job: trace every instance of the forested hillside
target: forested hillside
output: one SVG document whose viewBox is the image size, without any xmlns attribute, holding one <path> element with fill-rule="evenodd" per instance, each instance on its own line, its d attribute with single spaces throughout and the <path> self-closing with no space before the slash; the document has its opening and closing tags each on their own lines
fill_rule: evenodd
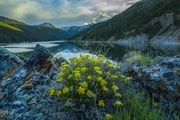
<svg viewBox="0 0 180 120">
<path fill-rule="evenodd" d="M 125 38 L 131 36 L 144 33 L 149 35 L 151 37 L 153 36 L 161 30 L 165 28 L 162 27 L 164 27 L 160 22 L 162 18 L 165 19 L 168 15 L 172 17 L 173 17 L 173 19 L 172 23 L 175 27 L 180 25 L 179 13 L 180 15 L 180 0 L 143 0 L 139 2 L 138 2 L 120 14 L 107 21 L 96 24 L 91 27 L 87 30 L 78 34 L 70 39 L 73 40 L 116 40 L 121 38 Z M 159 21 L 157 20 L 153 22 L 154 19 L 159 19 L 157 18 L 161 19 Z M 164 14 L 164 18 L 162 17 Z M 166 27 L 168 27 L 169 26 L 164 26 Z"/>
<path fill-rule="evenodd" d="M 49 23 L 45 23 L 40 25 L 32 26 L 22 22 L 20 22 L 16 20 L 11 19 L 6 17 L 0 16 L 0 43 L 3 42 L 3 43 L 12 42 L 32 41 L 41 41 L 54 40 L 67 39 L 68 37 L 68 35 L 64 31 L 59 29 L 55 27 Z"/>
</svg>

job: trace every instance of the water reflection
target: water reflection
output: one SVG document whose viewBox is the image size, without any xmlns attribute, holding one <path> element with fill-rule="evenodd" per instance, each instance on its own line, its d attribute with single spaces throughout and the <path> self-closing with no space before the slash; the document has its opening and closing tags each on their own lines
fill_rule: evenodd
<svg viewBox="0 0 180 120">
<path fill-rule="evenodd" d="M 99 51 L 105 54 L 110 58 L 114 60 L 117 59 L 117 60 L 121 60 L 125 53 L 129 53 L 127 52 L 132 51 L 140 50 L 145 53 L 152 54 L 156 56 L 159 55 L 176 55 L 180 53 L 180 48 L 178 45 L 180 44 L 171 43 L 167 43 L 166 41 L 166 44 L 162 46 L 162 42 L 161 44 L 147 44 L 147 42 L 141 41 L 135 42 L 127 41 L 123 40 L 125 41 L 107 42 L 97 41 L 85 42 L 81 41 L 77 42 L 61 41 L 55 41 L 41 42 L 21 43 L 8 43 L 0 44 L 0 47 L 3 47 L 7 49 L 12 52 L 17 53 L 26 53 L 30 54 L 33 50 L 37 43 L 38 44 L 39 44 L 46 47 L 47 48 L 53 53 L 60 51 L 64 52 L 64 54 L 69 55 L 67 54 L 72 54 L 84 51 L 84 50 L 88 50 L 91 53 L 95 54 L 99 53 Z"/>
<path fill-rule="evenodd" d="M 38 42 L 22 43 L 4 43 L 0 45 L 0 47 L 1 47 L 5 48 L 14 53 L 24 53 L 33 51 L 34 47 L 38 44 L 39 44 L 46 47 L 47 48 L 51 50 L 51 52 L 55 52 L 55 47 L 57 51 L 57 49 L 65 49 L 76 48 L 72 46 L 74 45 L 70 45 L 72 44 L 66 41 L 49 41 L 47 42 Z"/>
</svg>

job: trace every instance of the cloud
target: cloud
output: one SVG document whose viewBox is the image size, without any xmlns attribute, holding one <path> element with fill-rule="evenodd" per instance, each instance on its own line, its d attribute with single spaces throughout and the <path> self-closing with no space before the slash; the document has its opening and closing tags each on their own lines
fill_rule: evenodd
<svg viewBox="0 0 180 120">
<path fill-rule="evenodd" d="M 84 24 L 82 23 L 87 23 L 91 19 L 98 13 L 101 12 L 121 12 L 135 2 L 139 1 L 137 0 L 0 0 L 0 15 L 6 16 L 12 18 L 24 21 L 29 23 L 30 24 L 39 24 L 43 22 L 50 22 L 59 26 L 82 25 Z"/>
</svg>

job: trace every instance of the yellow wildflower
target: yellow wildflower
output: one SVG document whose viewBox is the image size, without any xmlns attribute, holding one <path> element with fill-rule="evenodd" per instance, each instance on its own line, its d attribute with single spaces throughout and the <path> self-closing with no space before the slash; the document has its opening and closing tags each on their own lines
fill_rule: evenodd
<svg viewBox="0 0 180 120">
<path fill-rule="evenodd" d="M 86 72 L 87 70 L 87 68 L 86 67 L 82 67 L 81 70 L 81 72 Z"/>
<path fill-rule="evenodd" d="M 94 67 L 94 71 L 99 74 L 102 74 L 101 68 L 97 67 Z"/>
<path fill-rule="evenodd" d="M 125 80 L 125 81 L 129 81 L 132 80 L 132 77 L 127 77 Z"/>
<path fill-rule="evenodd" d="M 102 77 L 97 77 L 97 81 L 101 82 L 103 79 Z"/>
<path fill-rule="evenodd" d="M 105 104 L 103 100 L 99 100 L 98 103 L 99 106 L 104 107 L 105 107 Z"/>
<path fill-rule="evenodd" d="M 68 64 L 66 62 L 62 62 L 61 64 L 62 66 Z"/>
<path fill-rule="evenodd" d="M 58 75 L 58 77 L 63 77 L 64 75 L 63 71 L 62 73 L 61 71 Z"/>
<path fill-rule="evenodd" d="M 118 66 L 113 67 L 117 69 L 120 67 Z"/>
<path fill-rule="evenodd" d="M 81 87 L 86 88 L 88 87 L 88 83 L 85 81 L 81 83 L 80 84 Z"/>
<path fill-rule="evenodd" d="M 74 75 L 75 78 L 80 78 L 81 75 L 80 72 L 75 72 Z"/>
<path fill-rule="evenodd" d="M 75 60 L 76 64 L 79 64 L 81 62 L 80 58 L 76 58 Z"/>
<path fill-rule="evenodd" d="M 105 116 L 105 120 L 109 120 L 113 118 L 111 114 L 106 114 Z"/>
<path fill-rule="evenodd" d="M 102 69 L 98 67 L 94 67 L 95 72 L 96 71 L 100 70 Z"/>
<path fill-rule="evenodd" d="M 67 71 L 67 68 L 64 67 L 60 70 L 64 72 Z"/>
<path fill-rule="evenodd" d="M 52 96 L 54 95 L 55 91 L 52 87 L 49 91 L 49 95 Z"/>
<path fill-rule="evenodd" d="M 96 65 L 100 64 L 100 61 L 97 59 L 93 59 L 94 64 Z"/>
<path fill-rule="evenodd" d="M 62 91 L 64 95 L 65 94 L 69 92 L 69 88 L 68 87 L 64 87 Z"/>
<path fill-rule="evenodd" d="M 103 91 L 107 92 L 109 89 L 105 86 L 102 87 Z"/>
<path fill-rule="evenodd" d="M 89 56 L 87 55 L 83 56 L 81 56 L 82 61 L 83 60 L 87 60 Z"/>
<path fill-rule="evenodd" d="M 107 77 L 108 76 L 112 75 L 111 74 L 110 71 L 106 72 Z"/>
<path fill-rule="evenodd" d="M 117 75 L 113 75 L 111 76 L 113 80 L 117 79 L 119 77 Z"/>
<path fill-rule="evenodd" d="M 73 61 L 77 58 L 69 58 L 68 60 L 72 62 Z"/>
<path fill-rule="evenodd" d="M 60 91 L 59 89 L 57 92 L 56 90 L 56 95 L 59 97 L 62 93 L 61 89 Z"/>
<path fill-rule="evenodd" d="M 113 67 L 112 63 L 110 63 L 107 65 L 111 68 L 113 68 Z"/>
<path fill-rule="evenodd" d="M 115 85 L 112 86 L 113 91 L 117 92 L 116 91 L 118 90 L 120 90 L 118 89 L 120 88 Z"/>
<path fill-rule="evenodd" d="M 74 76 L 72 74 L 68 76 L 68 79 L 70 79 Z"/>
<path fill-rule="evenodd" d="M 103 58 L 107 58 L 102 54 L 98 54 L 98 57 Z"/>
<path fill-rule="evenodd" d="M 66 68 L 69 68 L 69 65 L 66 64 L 61 67 L 68 69 Z"/>
<path fill-rule="evenodd" d="M 88 75 L 87 78 L 88 80 L 92 80 L 94 78 L 90 75 Z"/>
<path fill-rule="evenodd" d="M 102 75 L 102 71 L 98 70 L 100 71 L 97 71 L 95 72 L 99 74 Z"/>
<path fill-rule="evenodd" d="M 117 98 L 121 98 L 122 97 L 121 94 L 117 94 L 115 95 Z"/>
<path fill-rule="evenodd" d="M 101 86 L 106 86 L 107 84 L 108 83 L 104 80 L 101 80 Z"/>
<path fill-rule="evenodd" d="M 88 90 L 86 94 L 88 97 L 92 97 L 93 96 L 93 92 L 89 90 Z"/>
<path fill-rule="evenodd" d="M 76 70 L 74 71 L 80 71 L 82 69 L 78 67 L 74 69 Z"/>
<path fill-rule="evenodd" d="M 124 104 L 120 101 L 116 101 L 114 105 L 118 107 L 118 106 L 122 106 Z"/>
<path fill-rule="evenodd" d="M 123 79 L 126 79 L 126 76 L 123 75 L 119 76 Z"/>
<path fill-rule="evenodd" d="M 85 93 L 85 88 L 84 88 L 80 86 L 77 90 L 77 91 L 80 95 L 84 95 Z"/>
<path fill-rule="evenodd" d="M 64 79 L 60 78 L 56 81 L 59 82 L 60 82 Z"/>
</svg>

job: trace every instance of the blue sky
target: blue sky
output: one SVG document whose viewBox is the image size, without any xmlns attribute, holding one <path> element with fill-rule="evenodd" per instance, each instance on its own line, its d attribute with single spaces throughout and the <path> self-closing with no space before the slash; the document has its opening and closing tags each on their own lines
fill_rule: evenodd
<svg viewBox="0 0 180 120">
<path fill-rule="evenodd" d="M 36 24 L 40 24 L 44 22 L 49 22 L 59 27 L 69 26 L 76 25 L 83 25 L 89 22 L 96 14 L 100 12 L 107 13 L 119 13 L 129 7 L 134 3 L 138 1 L 139 0 L 0 0 L 0 15 L 23 21 L 29 24 L 36 25 Z"/>
</svg>

